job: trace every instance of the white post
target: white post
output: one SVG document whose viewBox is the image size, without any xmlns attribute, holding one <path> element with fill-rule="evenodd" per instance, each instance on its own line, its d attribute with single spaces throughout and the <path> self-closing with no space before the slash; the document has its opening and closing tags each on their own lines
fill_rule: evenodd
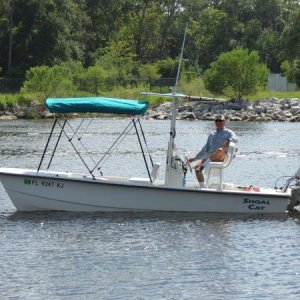
<svg viewBox="0 0 300 300">
<path fill-rule="evenodd" d="M 172 184 L 172 172 L 176 171 L 175 166 L 175 162 L 173 161 L 174 143 L 175 138 L 176 134 L 176 119 L 177 115 L 178 97 L 176 96 L 176 92 L 179 81 L 181 67 L 183 58 L 183 54 L 188 24 L 186 24 L 186 26 L 183 40 L 177 72 L 176 81 L 174 88 L 172 92 L 174 96 L 173 99 L 172 108 L 171 123 L 170 134 L 170 138 L 168 146 L 167 159 L 166 165 L 165 180 L 165 184 L 168 185 Z"/>
<path fill-rule="evenodd" d="M 170 183 L 171 177 L 171 170 L 173 162 L 174 147 L 174 143 L 176 134 L 176 120 L 177 112 L 178 98 L 176 97 L 173 98 L 172 109 L 171 122 L 170 135 L 170 139 L 168 144 L 168 148 L 166 165 L 165 182 L 168 185 Z"/>
</svg>

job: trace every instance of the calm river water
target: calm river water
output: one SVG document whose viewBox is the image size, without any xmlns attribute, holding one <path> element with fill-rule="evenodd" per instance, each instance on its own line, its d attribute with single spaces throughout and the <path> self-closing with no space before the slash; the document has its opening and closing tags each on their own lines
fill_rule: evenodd
<svg viewBox="0 0 300 300">
<path fill-rule="evenodd" d="M 69 213 L 17 213 L 0 183 L 0 299 L 300 299 L 300 214 L 267 216 L 161 213 L 91 214 Z M 273 186 L 280 175 L 293 175 L 300 165 L 300 123 L 264 123 L 230 122 L 227 127 L 234 129 L 239 136 L 239 154 L 226 171 L 226 181 L 248 185 Z M 18 120 L 14 121 L 0 121 L 0 166 L 37 168 L 53 121 L 34 121 Z M 136 137 L 131 133 L 111 155 L 102 168 L 104 175 L 120 173 L 126 176 L 147 176 Z M 97 161 L 128 123 L 130 119 L 97 119 L 90 123 L 84 123 L 87 134 L 78 133 L 82 141 L 91 152 Z M 177 149 L 179 155 L 194 154 L 204 143 L 208 134 L 213 128 L 213 122 L 192 121 L 177 121 Z M 155 161 L 164 163 L 169 129 L 169 121 L 142 121 L 148 141 L 148 146 Z M 52 164 L 53 169 L 84 171 L 84 166 L 76 157 L 72 148 L 62 141 Z M 79 124 L 80 119 L 70 121 L 72 125 Z M 189 181 L 194 175 L 188 174 Z"/>
</svg>

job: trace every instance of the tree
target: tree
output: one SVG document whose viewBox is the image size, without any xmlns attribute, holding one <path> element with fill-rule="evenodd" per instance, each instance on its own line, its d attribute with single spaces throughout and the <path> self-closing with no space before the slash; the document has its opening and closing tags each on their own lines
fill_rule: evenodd
<svg viewBox="0 0 300 300">
<path fill-rule="evenodd" d="M 127 15 L 118 33 L 113 36 L 111 42 L 127 41 L 126 42 L 132 53 L 136 54 L 136 60 L 142 63 L 153 62 L 153 60 L 159 56 L 160 50 L 160 28 L 163 17 L 163 14 L 158 0 L 153 1 L 145 0 L 138 0 L 133 2 L 130 10 L 128 10 Z"/>
<path fill-rule="evenodd" d="M 100 48 L 104 48 L 107 47 L 112 37 L 114 37 L 119 31 L 126 23 L 125 19 L 131 6 L 127 0 L 86 0 L 86 6 L 87 14 L 90 20 L 90 21 L 86 28 L 86 33 L 88 33 L 88 37 L 86 41 L 87 45 L 86 58 L 86 65 L 93 65 L 95 62 L 95 58 L 93 54 Z"/>
<path fill-rule="evenodd" d="M 85 11 L 85 0 L 70 0 L 66 1 L 54 0 L 19 0 L 14 3 L 13 42 L 13 49 L 12 54 L 13 58 L 12 65 L 15 71 L 19 76 L 23 76 L 24 72 L 32 66 L 43 65 L 52 65 L 72 59 L 84 61 L 86 41 L 89 35 L 85 31 L 89 19 Z"/>
<path fill-rule="evenodd" d="M 282 34 L 282 56 L 283 58 L 288 60 L 291 62 L 295 59 L 299 58 L 300 54 L 299 55 L 300 43 L 300 9 L 298 9 L 292 15 L 290 20 L 286 25 Z"/>
<path fill-rule="evenodd" d="M 214 93 L 221 94 L 237 99 L 238 99 L 256 92 L 259 86 L 265 84 L 267 78 L 268 70 L 265 65 L 260 63 L 258 54 L 255 50 L 249 53 L 248 49 L 238 49 L 226 53 L 222 53 L 217 60 L 218 61 L 212 63 L 210 68 L 204 74 L 204 82 L 207 89 Z"/>
<path fill-rule="evenodd" d="M 296 59 L 294 62 L 295 77 L 295 81 L 299 88 L 300 86 L 300 59 Z"/>
<path fill-rule="evenodd" d="M 96 55 L 97 59 L 96 60 L 96 64 L 102 66 L 106 70 L 109 75 L 111 81 L 116 81 L 124 85 L 129 77 L 133 77 L 133 75 L 136 71 L 137 67 L 137 63 L 135 61 L 136 56 L 129 44 L 127 40 L 120 40 L 118 41 L 112 40 L 108 47 L 103 49 L 99 49 Z"/>
<path fill-rule="evenodd" d="M 282 72 L 284 76 L 286 76 L 289 82 L 295 82 L 295 69 L 294 64 L 291 63 L 287 60 L 286 60 L 282 62 L 281 67 Z"/>
<path fill-rule="evenodd" d="M 8 67 L 9 46 L 9 35 L 11 31 L 10 30 L 10 19 L 11 11 L 10 9 L 11 1 L 8 1 L 0 0 L 0 65 L 0 69 L 6 70 Z"/>
<path fill-rule="evenodd" d="M 229 49 L 229 43 L 230 39 L 228 33 L 228 22 L 230 21 L 227 14 L 217 9 L 211 8 L 207 8 L 200 12 L 198 19 L 191 22 L 189 28 L 189 37 L 186 42 L 193 48 L 189 50 L 189 60 L 197 61 L 200 66 L 204 69 L 208 68 L 210 63 L 217 58 L 219 54 Z"/>
</svg>

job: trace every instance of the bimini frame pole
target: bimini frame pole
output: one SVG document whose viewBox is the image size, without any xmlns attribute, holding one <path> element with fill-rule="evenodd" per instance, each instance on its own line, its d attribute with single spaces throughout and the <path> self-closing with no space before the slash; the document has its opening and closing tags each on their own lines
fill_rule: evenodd
<svg viewBox="0 0 300 300">
<path fill-rule="evenodd" d="M 56 144 L 52 153 L 52 155 L 48 164 L 47 169 L 47 170 L 49 169 L 53 159 L 55 153 L 57 148 L 62 135 L 62 133 L 64 129 L 65 125 L 67 121 L 66 119 L 63 124 L 63 127 L 62 127 L 58 138 L 56 142 Z"/>
<path fill-rule="evenodd" d="M 43 154 L 38 167 L 37 171 L 38 173 L 40 169 L 45 155 L 50 141 L 55 127 L 57 122 L 57 118 L 56 117 L 54 122 L 50 133 L 45 147 L 43 153 Z"/>
<path fill-rule="evenodd" d="M 176 95 L 176 93 L 179 81 L 182 62 L 183 58 L 183 54 L 186 37 L 187 32 L 188 24 L 186 24 L 182 46 L 180 56 L 177 73 L 175 85 L 172 92 L 173 96 L 172 111 L 171 119 L 170 138 L 168 146 L 168 149 L 166 167 L 165 180 L 166 184 L 169 184 L 170 180 L 170 174 L 173 161 L 172 160 L 173 156 L 174 148 L 175 147 L 174 142 L 176 134 L 176 120 L 177 114 L 178 98 Z"/>
<path fill-rule="evenodd" d="M 132 120 L 135 128 L 138 139 L 139 144 L 141 149 L 144 161 L 147 171 L 150 182 L 152 183 L 152 180 L 148 164 L 146 158 L 143 147 L 141 141 L 138 130 L 136 125 L 136 121 L 134 119 Z"/>
</svg>

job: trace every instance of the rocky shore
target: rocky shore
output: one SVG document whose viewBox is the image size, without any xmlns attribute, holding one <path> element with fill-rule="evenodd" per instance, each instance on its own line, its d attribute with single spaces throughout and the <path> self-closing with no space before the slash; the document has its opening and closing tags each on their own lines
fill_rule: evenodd
<svg viewBox="0 0 300 300">
<path fill-rule="evenodd" d="M 224 114 L 226 118 L 232 121 L 278 121 L 282 122 L 286 121 L 295 122 L 300 122 L 300 99 L 296 98 L 288 99 L 281 99 L 274 98 L 270 99 L 262 99 L 255 101 L 243 100 L 230 100 L 222 104 L 215 105 L 207 104 L 202 104 L 197 101 L 185 102 L 180 103 L 178 107 L 178 115 L 177 119 L 184 120 L 213 120 L 215 115 L 216 114 L 220 113 Z M 16 105 L 4 111 L 0 111 L 0 120 L 7 119 L 9 120 L 23 118 L 52 118 L 53 116 L 45 107 L 45 106 L 37 102 L 33 101 L 29 107 L 23 107 Z M 154 109 L 149 109 L 145 115 L 145 119 L 165 120 L 170 118 L 171 106 L 171 102 L 165 102 Z"/>
<path fill-rule="evenodd" d="M 206 104 L 201 104 L 197 101 L 193 102 L 184 102 L 179 104 L 178 109 L 178 115 L 177 119 L 182 120 L 214 120 L 215 114 L 223 113 L 226 118 L 232 121 L 281 121 L 300 122 L 300 99 L 296 98 L 288 99 L 281 99 L 273 98 L 271 99 L 262 99 L 255 101 L 243 100 L 230 100 L 223 104 L 216 105 Z M 170 118 L 171 104 L 170 102 L 165 102 L 158 107 L 147 112 L 145 116 L 146 119 L 151 119 L 164 120 Z"/>
<path fill-rule="evenodd" d="M 10 107 L 5 110 L 0 110 L 0 120 L 5 120 L 26 119 L 47 118 L 52 118 L 53 116 L 46 108 L 45 106 L 37 101 L 33 100 L 30 104 L 29 106 L 22 106 L 18 104 L 16 104 Z"/>
</svg>

